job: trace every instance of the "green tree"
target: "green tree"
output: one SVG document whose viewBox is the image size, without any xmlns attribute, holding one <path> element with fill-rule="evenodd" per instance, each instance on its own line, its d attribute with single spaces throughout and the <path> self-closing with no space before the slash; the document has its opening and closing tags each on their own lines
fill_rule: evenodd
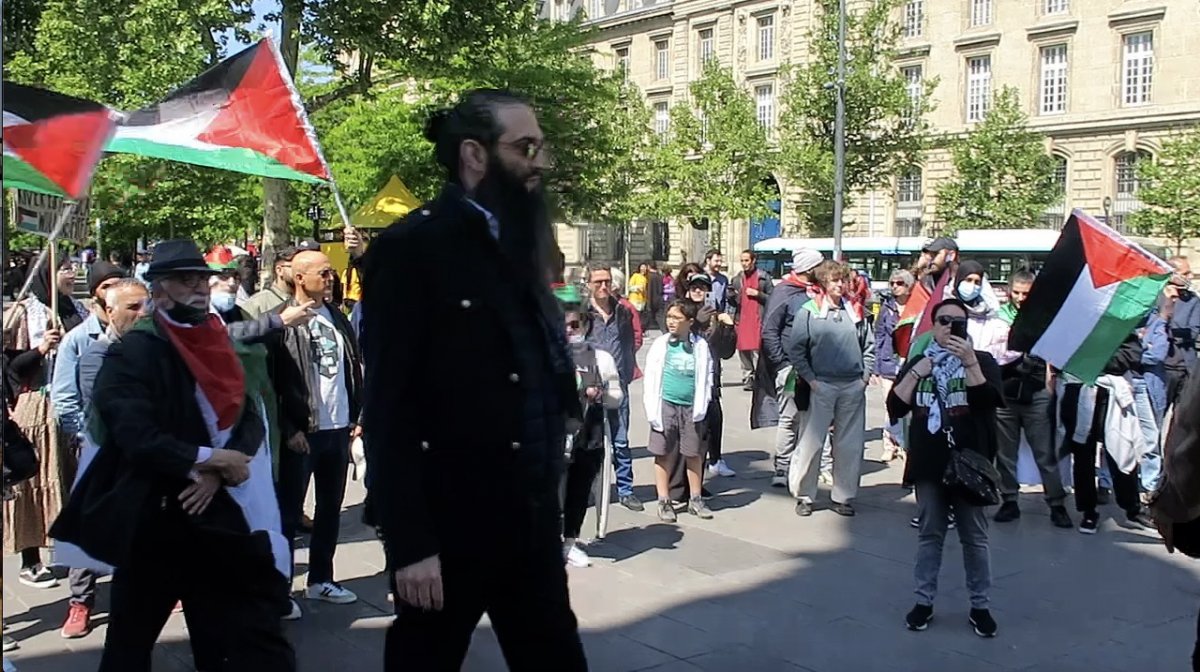
<svg viewBox="0 0 1200 672">
<path fill-rule="evenodd" d="M 986 119 L 965 135 L 948 141 L 955 174 L 937 190 L 937 214 L 947 234 L 962 228 L 1008 229 L 1037 227 L 1046 208 L 1058 201 L 1061 195 L 1054 178 L 1055 162 L 1045 151 L 1043 137 L 1027 128 L 1027 117 L 1021 109 L 1017 89 L 1006 87 L 997 93 Z"/>
<path fill-rule="evenodd" d="M 708 221 L 711 242 L 721 241 L 724 224 L 738 219 L 761 216 L 767 212 L 769 193 L 766 184 L 771 175 L 767 130 L 758 121 L 755 103 L 748 92 L 735 82 L 731 72 L 714 61 L 707 64 L 701 77 L 689 86 L 690 99 L 673 107 L 670 114 L 670 128 L 665 142 L 655 154 L 650 173 L 651 184 L 663 184 L 667 188 L 651 188 L 646 210 L 662 217 L 681 216 L 693 221 Z"/>
<path fill-rule="evenodd" d="M 1132 224 L 1139 233 L 1165 238 L 1172 243 L 1177 254 L 1181 254 L 1186 239 L 1200 237 L 1200 172 L 1196 168 L 1200 163 L 1200 130 L 1193 128 L 1177 135 L 1164 143 L 1163 149 L 1156 161 L 1146 160 L 1137 162 L 1138 198 L 1147 206 L 1132 215 Z"/>
<path fill-rule="evenodd" d="M 846 127 L 845 188 L 847 209 L 855 192 L 882 187 L 905 168 L 919 163 L 929 130 L 924 114 L 932 109 L 931 95 L 937 79 L 923 79 L 916 95 L 910 94 L 908 74 L 894 65 L 900 28 L 892 19 L 899 0 L 870 0 L 861 8 L 848 13 L 846 25 L 846 50 L 845 111 Z M 780 163 L 785 173 L 805 195 L 800 214 L 814 232 L 831 232 L 834 176 L 834 138 L 836 91 L 831 85 L 838 62 L 838 0 L 821 0 L 816 24 L 809 34 L 810 58 L 805 65 L 785 69 L 779 137 Z"/>
</svg>

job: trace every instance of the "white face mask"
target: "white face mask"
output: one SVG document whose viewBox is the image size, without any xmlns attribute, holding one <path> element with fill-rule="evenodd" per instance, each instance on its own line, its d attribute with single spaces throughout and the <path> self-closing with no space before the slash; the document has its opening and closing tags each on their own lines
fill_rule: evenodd
<svg viewBox="0 0 1200 672">
<path fill-rule="evenodd" d="M 961 299 L 968 302 L 973 300 L 979 296 L 982 288 L 977 284 L 970 282 L 964 280 L 958 284 L 958 293 Z"/>
<path fill-rule="evenodd" d="M 215 310 L 222 313 L 227 312 L 235 306 L 236 302 L 236 295 L 232 293 L 213 291 L 210 295 L 210 302 Z"/>
<path fill-rule="evenodd" d="M 582 334 L 570 334 L 567 339 L 570 344 L 579 344 L 585 342 L 585 336 Z"/>
</svg>

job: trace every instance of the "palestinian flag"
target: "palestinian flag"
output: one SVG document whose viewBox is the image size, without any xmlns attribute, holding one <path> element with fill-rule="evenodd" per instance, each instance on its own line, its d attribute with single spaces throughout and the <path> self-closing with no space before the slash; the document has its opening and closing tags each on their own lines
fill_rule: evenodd
<svg viewBox="0 0 1200 672">
<path fill-rule="evenodd" d="M 1172 270 L 1164 261 L 1079 210 L 1075 210 L 1067 222 L 1058 241 L 1047 259 L 1013 325 L 1010 334 L 1010 348 L 1031 353 L 1087 383 L 1093 383 L 1119 346 L 1153 307 Z"/>
<path fill-rule="evenodd" d="M 946 295 L 946 289 L 951 279 L 956 275 L 955 266 L 950 266 L 943 271 L 940 278 L 935 285 L 931 293 L 927 293 L 922 283 L 918 282 L 914 288 L 914 295 L 916 287 L 922 287 L 923 301 L 917 315 L 911 319 L 910 324 L 914 325 L 911 329 L 911 342 L 907 351 L 909 359 L 918 354 L 923 354 L 932 339 L 933 310 L 942 300 Z M 938 297 L 936 301 L 930 299 L 933 297 Z"/>
<path fill-rule="evenodd" d="M 3 186 L 76 199 L 81 198 L 87 193 L 95 166 L 101 157 L 103 148 L 113 132 L 117 115 L 102 104 L 20 84 L 3 81 Z"/>
<path fill-rule="evenodd" d="M 925 307 L 931 295 L 921 282 L 917 282 L 913 287 L 900 315 L 892 337 L 893 339 L 894 353 L 908 353 L 911 347 L 913 332 Z"/>
<path fill-rule="evenodd" d="M 157 104 L 128 114 L 106 149 L 111 152 L 137 154 L 262 176 L 312 182 L 329 181 L 330 173 L 297 91 L 274 43 L 267 37 L 255 45 L 223 61 L 175 91 Z"/>
</svg>

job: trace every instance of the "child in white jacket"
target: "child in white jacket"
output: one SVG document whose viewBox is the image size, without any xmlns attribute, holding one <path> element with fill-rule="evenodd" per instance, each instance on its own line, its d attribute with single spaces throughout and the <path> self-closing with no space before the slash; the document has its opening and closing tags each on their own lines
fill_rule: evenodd
<svg viewBox="0 0 1200 672">
<path fill-rule="evenodd" d="M 691 495 L 688 512 L 706 520 L 713 516 L 701 498 L 706 417 L 711 395 L 713 367 L 706 340 L 691 331 L 697 316 L 698 304 L 683 300 L 675 300 L 666 311 L 667 332 L 653 343 L 648 354 L 645 376 L 643 401 L 651 429 L 648 451 L 655 456 L 655 482 L 658 498 L 660 520 L 675 523 L 676 515 L 669 498 L 668 457 L 678 451 L 684 456 Z"/>
</svg>

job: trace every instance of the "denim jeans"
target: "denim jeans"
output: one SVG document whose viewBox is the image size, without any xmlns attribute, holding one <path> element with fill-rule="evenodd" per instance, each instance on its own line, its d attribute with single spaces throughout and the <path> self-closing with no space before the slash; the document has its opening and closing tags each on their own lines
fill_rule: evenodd
<svg viewBox="0 0 1200 672">
<path fill-rule="evenodd" d="M 628 385 L 622 384 L 623 397 L 619 408 L 607 410 L 607 420 L 613 448 L 613 458 L 615 463 L 617 492 L 619 497 L 629 496 L 633 494 L 633 463 L 632 454 L 628 440 L 628 432 L 630 417 L 630 408 Z"/>
<path fill-rule="evenodd" d="M 952 506 L 956 517 L 957 529 L 962 548 L 964 568 L 971 607 L 975 609 L 989 609 L 989 593 L 992 580 L 987 532 L 988 521 L 984 507 L 973 506 L 951 496 L 944 486 L 936 482 L 918 482 L 915 486 L 920 524 L 914 572 L 916 603 L 932 607 L 936 595 L 946 533 L 948 526 L 948 514 Z"/>
<path fill-rule="evenodd" d="M 1133 376 L 1132 383 L 1135 410 L 1147 448 L 1139 460 L 1141 489 L 1146 492 L 1154 492 L 1160 479 L 1162 466 L 1162 453 L 1160 439 L 1160 430 L 1156 415 L 1145 380 L 1143 377 Z"/>
<path fill-rule="evenodd" d="M 340 516 L 345 494 L 349 456 L 350 429 L 345 428 L 315 432 L 308 435 L 310 451 L 306 461 L 306 474 L 311 474 L 314 483 L 315 507 L 313 526 L 309 548 L 309 568 L 307 582 L 309 586 L 333 581 L 333 562 L 340 530 Z"/>
</svg>

